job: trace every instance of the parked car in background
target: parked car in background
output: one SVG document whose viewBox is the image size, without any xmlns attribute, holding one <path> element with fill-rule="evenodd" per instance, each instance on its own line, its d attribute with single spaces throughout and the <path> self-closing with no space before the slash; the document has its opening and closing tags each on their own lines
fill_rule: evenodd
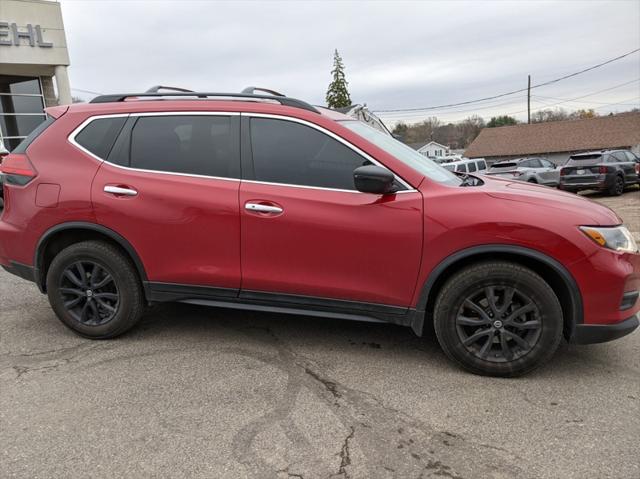
<svg viewBox="0 0 640 479">
<path fill-rule="evenodd" d="M 604 150 L 572 155 L 565 166 L 561 170 L 558 188 L 565 191 L 575 192 L 592 189 L 606 192 L 610 195 L 621 195 L 626 187 L 639 183 L 640 179 L 638 158 L 631 152 L 627 150 Z"/>
<path fill-rule="evenodd" d="M 444 168 L 450 171 L 454 172 L 469 173 L 482 174 L 486 174 L 487 170 L 487 165 L 484 159 L 464 159 L 456 161 L 441 164 Z"/>
<path fill-rule="evenodd" d="M 135 326 L 149 303 L 175 301 L 212 306 L 391 323 L 411 327 L 419 336 L 430 322 L 446 355 L 473 373 L 501 376 L 523 375 L 551 359 L 563 337 L 576 344 L 606 342 L 636 330 L 640 305 L 640 253 L 632 235 L 613 211 L 589 200 L 552 189 L 473 175 L 455 175 L 388 135 L 346 115 L 284 96 L 251 94 L 190 92 L 114 94 L 95 97 L 91 103 L 46 108 L 47 118 L 5 158 L 1 167 L 7 206 L 0 216 L 0 267 L 36 284 L 62 323 L 81 336 L 96 339 L 114 338 Z M 469 174 L 484 170 L 483 159 L 459 162 Z"/>
<path fill-rule="evenodd" d="M 560 169 L 553 163 L 547 159 L 534 157 L 532 158 L 520 158 L 512 160 L 506 160 L 497 162 L 491 165 L 487 174 L 510 179 L 549 186 L 557 186 L 560 175 Z"/>
</svg>

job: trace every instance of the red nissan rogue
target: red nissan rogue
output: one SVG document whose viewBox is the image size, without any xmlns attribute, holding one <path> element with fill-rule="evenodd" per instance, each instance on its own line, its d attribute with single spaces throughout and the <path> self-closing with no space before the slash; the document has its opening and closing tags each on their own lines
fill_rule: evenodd
<svg viewBox="0 0 640 479">
<path fill-rule="evenodd" d="M 176 301 L 213 306 L 392 323 L 411 327 L 419 335 L 431 324 L 446 355 L 473 373 L 501 376 L 523 375 L 550 359 L 562 339 L 581 344 L 609 341 L 628 334 L 638 327 L 640 268 L 639 248 L 619 217 L 606 207 L 574 195 L 533 184 L 451 173 L 384 133 L 341 114 L 287 97 L 248 90 L 242 93 L 160 93 L 158 87 L 149 93 L 99 96 L 89 104 L 48 108 L 48 118 L 2 162 L 5 206 L 0 221 L 0 263 L 7 271 L 37 283 L 60 320 L 79 335 L 92 339 L 112 338 L 135 326 L 149 303 Z"/>
</svg>

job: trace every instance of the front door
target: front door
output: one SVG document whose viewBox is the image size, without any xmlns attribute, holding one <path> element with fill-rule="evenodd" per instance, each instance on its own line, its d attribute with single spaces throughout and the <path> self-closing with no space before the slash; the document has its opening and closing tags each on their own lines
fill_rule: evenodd
<svg viewBox="0 0 640 479">
<path fill-rule="evenodd" d="M 240 231 L 238 198 L 240 165 L 239 152 L 239 115 L 191 112 L 183 114 L 170 113 L 130 116 L 106 161 L 98 171 L 92 186 L 92 199 L 98 222 L 118 233 L 129 241 L 142 260 L 149 281 L 160 291 L 178 294 L 198 291 L 211 296 L 236 297 L 240 286 Z"/>
<path fill-rule="evenodd" d="M 243 275 L 241 296 L 250 299 L 271 298 L 283 301 L 308 301 L 311 305 L 336 300 L 409 307 L 414 290 L 422 253 L 422 195 L 417 191 L 404 186 L 404 191 L 387 195 L 366 194 L 354 190 L 353 170 L 372 160 L 326 131 L 311 124 L 291 119 L 255 117 L 243 117 L 243 144 L 250 144 L 252 152 L 251 180 L 242 182 L 240 193 L 242 240 L 241 254 Z"/>
</svg>

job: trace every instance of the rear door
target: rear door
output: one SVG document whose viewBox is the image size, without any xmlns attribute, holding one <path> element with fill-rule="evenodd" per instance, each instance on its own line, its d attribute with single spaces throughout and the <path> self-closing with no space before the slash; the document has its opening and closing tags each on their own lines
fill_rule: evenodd
<svg viewBox="0 0 640 479">
<path fill-rule="evenodd" d="M 128 240 L 140 256 L 153 288 L 178 295 L 202 286 L 201 293 L 224 297 L 236 297 L 240 286 L 240 231 L 238 198 L 240 170 L 239 135 L 239 114 L 189 112 L 183 113 L 143 114 L 130 116 L 115 144 L 105 156 L 107 160 L 101 166 L 92 184 L 92 199 L 98 222 L 118 233 Z"/>
<path fill-rule="evenodd" d="M 549 161 L 544 159 L 539 159 L 542 167 L 538 175 L 542 181 L 543 184 L 557 184 L 559 179 L 559 170 L 556 165 Z"/>
<path fill-rule="evenodd" d="M 366 309 L 373 303 L 391 312 L 404 312 L 410 304 L 417 278 L 422 250 L 422 196 L 417 190 L 399 184 L 403 191 L 395 194 L 381 195 L 362 193 L 354 188 L 353 169 L 375 161 L 328 131 L 313 124 L 292 118 L 243 115 L 243 177 L 240 195 L 242 234 L 242 266 L 243 276 L 241 296 L 248 299 L 274 299 L 295 304 Z M 245 164 L 244 152 L 252 151 Z"/>
<path fill-rule="evenodd" d="M 623 172 L 626 184 L 634 184 L 637 180 L 636 176 L 635 163 L 628 158 L 625 151 L 615 151 L 612 155 L 615 159 L 617 167 Z"/>
</svg>

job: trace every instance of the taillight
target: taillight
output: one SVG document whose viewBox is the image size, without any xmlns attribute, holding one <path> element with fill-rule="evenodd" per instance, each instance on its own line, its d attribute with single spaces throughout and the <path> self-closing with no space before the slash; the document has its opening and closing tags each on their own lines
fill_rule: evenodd
<svg viewBox="0 0 640 479">
<path fill-rule="evenodd" d="M 607 166 L 601 165 L 600 165 L 598 169 L 598 172 L 601 174 L 606 174 L 607 172 Z"/>
<path fill-rule="evenodd" d="M 637 174 L 640 175 L 640 163 L 636 163 L 635 168 Z"/>
<path fill-rule="evenodd" d="M 567 173 L 567 169 L 565 168 L 561 168 L 560 172 L 560 176 L 565 176 Z"/>
<path fill-rule="evenodd" d="M 22 186 L 27 184 L 36 177 L 37 172 L 25 154 L 9 154 L 4 158 L 0 167 L 0 171 L 4 176 L 4 183 Z"/>
</svg>

